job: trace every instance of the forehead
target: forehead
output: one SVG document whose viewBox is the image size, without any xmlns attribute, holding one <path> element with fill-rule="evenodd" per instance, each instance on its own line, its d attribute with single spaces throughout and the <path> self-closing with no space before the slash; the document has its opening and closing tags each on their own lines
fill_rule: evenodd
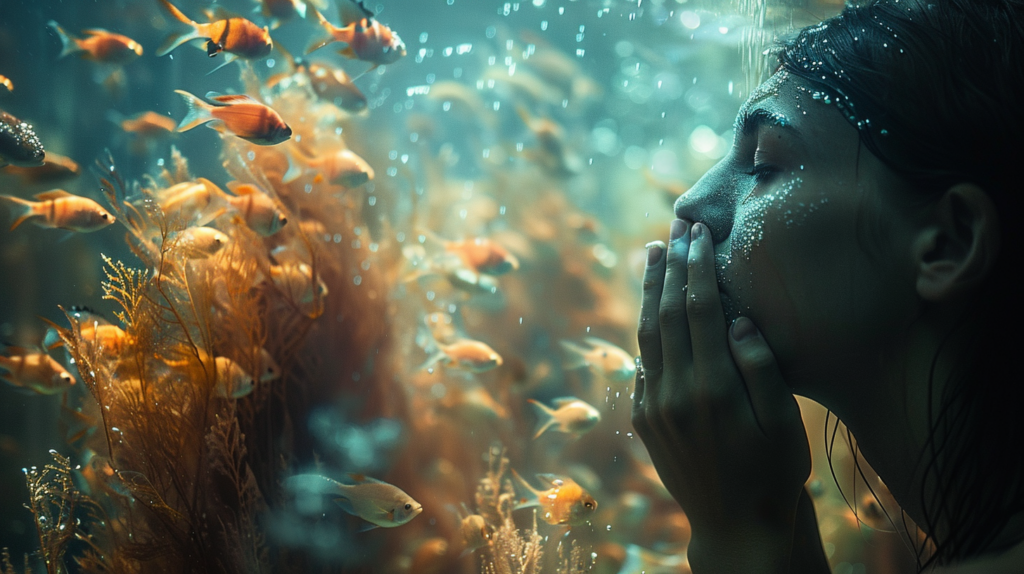
<svg viewBox="0 0 1024 574">
<path fill-rule="evenodd" d="M 830 97 L 825 98 L 823 88 L 781 69 L 754 90 L 740 109 L 738 118 L 757 116 L 765 112 L 773 119 L 772 125 L 784 125 L 792 128 L 789 132 L 802 140 L 811 149 L 827 155 L 842 154 L 853 151 L 858 141 L 857 132 L 842 115 Z"/>
</svg>

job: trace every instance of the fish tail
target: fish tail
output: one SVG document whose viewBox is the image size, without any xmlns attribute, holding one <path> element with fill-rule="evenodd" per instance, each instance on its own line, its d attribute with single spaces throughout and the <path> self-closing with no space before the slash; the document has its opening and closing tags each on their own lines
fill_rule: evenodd
<svg viewBox="0 0 1024 574">
<path fill-rule="evenodd" d="M 516 486 L 517 497 L 514 506 L 514 510 L 539 505 L 539 492 L 535 489 L 513 469 L 510 469 Z M 525 497 L 519 495 L 525 493 Z"/>
<path fill-rule="evenodd" d="M 76 39 L 67 34 L 55 20 L 49 20 L 48 25 L 54 29 L 62 43 L 62 52 L 59 54 L 58 59 L 82 50 Z"/>
<path fill-rule="evenodd" d="M 175 18 L 181 22 L 190 26 L 191 30 L 184 32 L 170 35 L 157 50 L 156 55 L 159 57 L 167 54 L 182 44 L 203 37 L 199 30 L 199 24 L 193 21 L 186 16 L 176 7 L 167 0 L 159 0 L 166 10 Z"/>
<path fill-rule="evenodd" d="M 210 112 L 213 106 L 203 101 L 197 97 L 183 90 L 175 90 L 175 92 L 182 96 L 188 108 L 188 113 L 181 121 L 175 131 L 182 132 L 190 130 L 200 125 L 213 119 L 213 117 Z"/>
<path fill-rule="evenodd" d="M 6 200 L 16 204 L 21 211 L 9 229 L 12 231 L 28 219 L 37 215 L 34 209 L 35 203 L 33 202 L 16 197 L 7 195 L 0 195 L 0 199 Z"/>
<path fill-rule="evenodd" d="M 197 24 L 189 18 L 176 7 L 168 0 L 158 0 L 171 15 L 181 22 L 197 28 Z"/>
<path fill-rule="evenodd" d="M 559 343 L 566 353 L 566 357 L 563 363 L 563 368 L 567 370 L 572 370 L 588 366 L 586 359 L 586 354 L 590 351 L 577 344 L 567 340 L 563 340 Z"/>
<path fill-rule="evenodd" d="M 552 410 L 538 401 L 532 399 L 528 399 L 528 402 L 536 406 L 540 412 L 538 424 L 533 438 L 536 439 L 540 437 L 543 433 L 555 423 L 555 418 Z"/>
<path fill-rule="evenodd" d="M 157 57 L 165 55 L 172 51 L 179 46 L 185 43 L 202 37 L 197 28 L 190 31 L 170 35 L 158 49 L 156 53 Z"/>
</svg>

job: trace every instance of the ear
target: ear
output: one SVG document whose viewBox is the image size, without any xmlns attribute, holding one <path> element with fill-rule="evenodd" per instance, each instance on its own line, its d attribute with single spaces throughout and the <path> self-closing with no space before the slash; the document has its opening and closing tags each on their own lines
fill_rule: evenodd
<svg viewBox="0 0 1024 574">
<path fill-rule="evenodd" d="M 1000 240 L 999 218 L 994 203 L 983 189 L 973 183 L 962 183 L 951 186 L 934 205 L 928 221 L 920 231 L 914 243 L 914 255 L 917 266 L 916 290 L 922 299 L 935 302 L 948 300 L 970 290 L 981 283 L 990 273 L 996 262 Z"/>
</svg>

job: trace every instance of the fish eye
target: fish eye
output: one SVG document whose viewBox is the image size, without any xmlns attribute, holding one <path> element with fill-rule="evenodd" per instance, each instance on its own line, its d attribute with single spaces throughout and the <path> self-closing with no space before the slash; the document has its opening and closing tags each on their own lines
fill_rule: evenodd
<svg viewBox="0 0 1024 574">
<path fill-rule="evenodd" d="M 405 510 L 410 510 L 412 509 L 412 505 L 410 503 L 406 503 L 404 507 Z"/>
<path fill-rule="evenodd" d="M 591 509 L 593 508 L 593 504 L 590 502 L 585 502 L 584 505 L 587 509 Z"/>
</svg>

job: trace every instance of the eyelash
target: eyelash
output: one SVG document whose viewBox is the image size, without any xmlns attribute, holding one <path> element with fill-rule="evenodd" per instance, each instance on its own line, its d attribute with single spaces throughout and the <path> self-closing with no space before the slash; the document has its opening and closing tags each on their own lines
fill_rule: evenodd
<svg viewBox="0 0 1024 574">
<path fill-rule="evenodd" d="M 752 171 L 747 174 L 755 177 L 756 182 L 760 183 L 770 179 L 770 177 L 776 173 L 777 169 L 771 165 L 762 163 L 754 166 Z"/>
</svg>

